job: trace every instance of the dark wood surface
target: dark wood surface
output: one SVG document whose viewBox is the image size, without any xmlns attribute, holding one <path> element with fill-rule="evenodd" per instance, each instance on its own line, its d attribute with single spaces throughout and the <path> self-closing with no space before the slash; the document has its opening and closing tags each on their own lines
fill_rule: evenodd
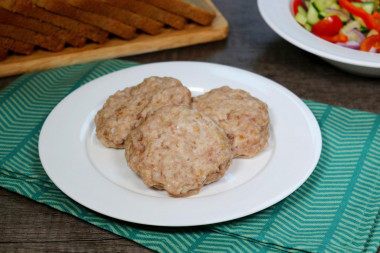
<svg viewBox="0 0 380 253">
<path fill-rule="evenodd" d="M 222 41 L 124 58 L 142 63 L 178 60 L 202 61 L 218 63 L 233 66 L 254 72 L 269 78 L 283 85 L 302 98 L 338 106 L 380 113 L 380 79 L 361 77 L 344 72 L 328 64 L 319 58 L 300 49 L 288 43 L 273 32 L 264 22 L 259 14 L 256 1 L 239 0 L 235 1 L 223 0 L 214 0 L 215 4 L 230 23 L 230 32 L 228 38 Z M 0 252 L 152 252 L 133 242 L 96 227 L 74 217 L 33 201 L 4 189 L 0 188 Z M 17 76 L 0 78 L 0 89 L 14 80 Z"/>
</svg>

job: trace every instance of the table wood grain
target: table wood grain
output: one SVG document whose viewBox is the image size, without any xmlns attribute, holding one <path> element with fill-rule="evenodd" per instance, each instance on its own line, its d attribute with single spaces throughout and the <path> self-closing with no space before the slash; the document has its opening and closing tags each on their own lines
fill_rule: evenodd
<svg viewBox="0 0 380 253">
<path fill-rule="evenodd" d="M 134 56 L 128 57 L 122 59 L 145 63 L 179 60 L 200 61 L 224 64 L 248 70 L 269 78 L 283 85 L 302 98 L 328 104 L 372 112 L 380 114 L 380 79 L 370 78 L 352 75 L 330 65 L 319 58 L 300 49 L 288 43 L 273 32 L 264 22 L 259 14 L 256 1 L 239 0 L 235 1 L 223 0 L 213 0 L 215 4 L 229 22 L 230 30 L 228 38 L 222 41 Z M 4 189 L 0 188 L 0 252 L 7 252 L 140 252 L 153 252 L 131 241 L 96 227 L 70 215 L 61 212 Z M 18 77 L 12 76 L 0 79 L 0 88 L 4 87 Z"/>
</svg>

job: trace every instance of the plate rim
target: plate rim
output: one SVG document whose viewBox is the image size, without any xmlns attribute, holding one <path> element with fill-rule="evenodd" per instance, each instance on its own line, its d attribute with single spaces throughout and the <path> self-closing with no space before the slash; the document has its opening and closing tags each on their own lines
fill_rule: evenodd
<svg viewBox="0 0 380 253">
<path fill-rule="evenodd" d="M 102 76 L 95 79 L 80 87 L 68 95 L 61 101 L 57 105 L 50 113 L 46 119 L 41 130 L 38 146 L 40 155 L 41 162 L 46 173 L 53 182 L 63 193 L 76 202 L 94 211 L 113 218 L 139 224 L 174 227 L 183 226 L 193 226 L 210 224 L 222 222 L 242 217 L 262 210 L 280 201 L 290 195 L 304 183 L 314 170 L 319 160 L 322 147 L 322 140 L 320 128 L 313 114 L 303 101 L 292 92 L 283 86 L 267 78 L 252 72 L 234 67 L 215 63 L 188 61 L 169 61 L 167 62 L 160 62 L 138 65 L 116 71 Z M 272 200 L 262 204 L 262 208 L 254 212 L 247 210 L 236 215 L 229 215 L 222 219 L 220 218 L 214 219 L 210 218 L 208 222 L 203 221 L 197 222 L 192 221 L 192 222 L 173 223 L 167 222 L 146 222 L 133 219 L 127 219 L 121 218 L 110 213 L 104 212 L 104 210 L 97 210 L 80 200 L 68 193 L 64 186 L 60 185 L 57 181 L 50 168 L 45 168 L 46 162 L 44 155 L 44 148 L 46 148 L 46 136 L 44 135 L 51 116 L 57 113 L 57 110 L 61 109 L 63 103 L 71 96 L 80 90 L 85 89 L 90 83 L 99 82 L 108 78 L 112 75 L 122 75 L 122 71 L 130 72 L 139 68 L 147 68 L 173 64 L 177 66 L 180 65 L 188 65 L 227 69 L 236 72 L 244 73 L 270 84 L 281 90 L 296 100 L 298 106 L 301 106 L 304 113 L 307 113 L 310 118 L 308 118 L 313 126 L 319 132 L 315 133 L 317 140 L 315 140 L 317 145 L 314 150 L 317 154 L 312 162 L 311 169 L 309 168 L 307 173 L 305 173 L 303 178 L 289 191 L 283 194 L 279 194 L 277 200 Z M 181 205 L 189 205 L 185 203 L 185 201 L 192 202 L 195 200 L 183 198 L 177 201 Z"/>
</svg>

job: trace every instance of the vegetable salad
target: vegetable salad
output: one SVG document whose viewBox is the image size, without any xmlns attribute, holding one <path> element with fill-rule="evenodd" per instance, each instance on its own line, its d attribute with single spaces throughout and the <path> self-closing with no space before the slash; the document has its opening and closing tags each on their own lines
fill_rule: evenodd
<svg viewBox="0 0 380 253">
<path fill-rule="evenodd" d="M 293 12 L 295 16 L 295 20 L 306 29 L 321 38 L 330 42 L 346 47 L 354 49 L 376 53 L 380 53 L 380 11 L 379 0 L 373 0 L 369 1 L 365 0 L 293 0 Z"/>
</svg>

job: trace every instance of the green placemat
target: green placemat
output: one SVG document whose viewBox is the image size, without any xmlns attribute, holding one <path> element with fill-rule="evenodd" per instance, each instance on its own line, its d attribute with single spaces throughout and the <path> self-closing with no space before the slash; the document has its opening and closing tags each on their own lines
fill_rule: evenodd
<svg viewBox="0 0 380 253">
<path fill-rule="evenodd" d="M 92 224 L 132 240 L 158 252 L 306 252 L 376 252 L 380 245 L 379 211 L 380 207 L 380 115 L 371 113 L 330 106 L 310 101 L 304 101 L 314 114 L 321 127 L 323 142 L 322 154 L 315 170 L 307 181 L 295 192 L 284 200 L 258 213 L 232 221 L 217 224 L 194 227 L 172 228 L 144 226 L 112 219 L 98 214 L 79 205 L 58 190 L 45 173 L 39 160 L 38 147 L 39 133 L 45 119 L 54 106 L 68 94 L 80 86 L 102 75 L 137 64 L 119 60 L 108 60 L 98 62 L 27 74 L 22 76 L 0 91 L 0 186 L 64 212 L 71 214 Z"/>
</svg>

